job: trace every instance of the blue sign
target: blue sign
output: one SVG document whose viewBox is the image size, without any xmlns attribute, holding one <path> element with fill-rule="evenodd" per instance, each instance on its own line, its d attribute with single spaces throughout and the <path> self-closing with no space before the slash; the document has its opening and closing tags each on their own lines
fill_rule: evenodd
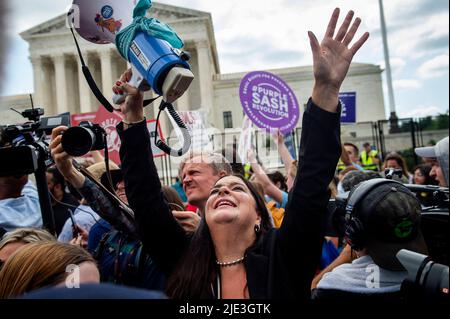
<svg viewBox="0 0 450 319">
<path fill-rule="evenodd" d="M 356 123 L 356 92 L 349 92 L 347 93 L 340 93 L 339 97 L 341 102 L 342 108 L 341 119 L 341 123 L 348 124 L 352 124 Z"/>
<path fill-rule="evenodd" d="M 285 136 L 285 144 L 288 150 L 292 157 L 292 158 L 297 159 L 297 155 L 295 150 L 294 141 L 294 136 L 292 132 L 286 135 Z"/>
</svg>

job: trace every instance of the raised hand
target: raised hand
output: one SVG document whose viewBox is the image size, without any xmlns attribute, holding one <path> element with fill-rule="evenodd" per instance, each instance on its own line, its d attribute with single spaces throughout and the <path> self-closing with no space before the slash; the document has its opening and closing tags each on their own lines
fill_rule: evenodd
<svg viewBox="0 0 450 319">
<path fill-rule="evenodd" d="M 284 144 L 285 140 L 283 135 L 279 129 L 272 133 L 272 137 L 275 143 L 278 145 Z"/>
<path fill-rule="evenodd" d="M 191 234 L 195 232 L 199 226 L 201 221 L 201 217 L 197 214 L 193 212 L 187 211 L 175 211 L 175 210 L 171 212 L 177 221 L 183 228 L 187 233 L 191 233 Z"/>
<path fill-rule="evenodd" d="M 89 248 L 88 247 L 88 240 L 89 234 L 86 230 L 81 227 L 77 225 L 74 228 L 73 226 L 73 231 L 77 236 L 72 239 L 69 243 L 70 244 L 75 246 L 79 246 L 85 249 Z"/>
<path fill-rule="evenodd" d="M 76 170 L 72 163 L 73 158 L 65 152 L 61 144 L 62 134 L 69 128 L 62 126 L 56 128 L 52 131 L 51 140 L 49 147 L 52 157 L 54 160 L 58 169 L 65 179 L 70 183 L 76 188 L 81 188 L 84 183 L 85 179 L 83 175 Z"/>
<path fill-rule="evenodd" d="M 319 106 L 324 109 L 331 112 L 336 112 L 338 103 L 339 90 L 346 76 L 354 56 L 366 41 L 369 37 L 369 33 L 365 33 L 350 48 L 349 46 L 353 39 L 361 23 L 361 18 L 356 18 L 351 26 L 354 14 L 351 10 L 347 15 L 341 27 L 335 36 L 336 27 L 340 12 L 339 8 L 336 8 L 333 13 L 323 40 L 320 44 L 316 37 L 312 32 L 308 32 L 313 56 L 315 84 L 312 96 L 313 101 Z"/>
<path fill-rule="evenodd" d="M 136 88 L 128 84 L 132 76 L 132 71 L 133 70 L 129 69 L 121 75 L 120 79 L 113 87 L 113 92 L 117 94 L 127 94 L 125 102 L 120 105 L 120 109 L 124 116 L 124 122 L 131 123 L 142 121 L 144 119 L 143 108 L 143 93 Z"/>
</svg>

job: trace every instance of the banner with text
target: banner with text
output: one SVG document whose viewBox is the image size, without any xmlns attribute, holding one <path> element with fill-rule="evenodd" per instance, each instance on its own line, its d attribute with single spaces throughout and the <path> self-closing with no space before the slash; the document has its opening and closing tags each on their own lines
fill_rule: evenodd
<svg viewBox="0 0 450 319">
<path fill-rule="evenodd" d="M 341 123 L 346 124 L 355 124 L 356 122 L 356 92 L 348 92 L 346 93 L 340 93 L 339 97 L 341 102 L 342 108 L 341 119 Z"/>
<path fill-rule="evenodd" d="M 259 71 L 261 72 L 252 72 L 246 75 L 242 80 L 240 86 L 240 98 L 244 111 L 253 123 L 258 127 L 270 132 L 279 129 L 284 134 L 289 133 L 296 127 L 299 120 L 300 111 L 297 99 L 292 89 L 282 79 L 275 75 L 267 72 Z"/>
</svg>

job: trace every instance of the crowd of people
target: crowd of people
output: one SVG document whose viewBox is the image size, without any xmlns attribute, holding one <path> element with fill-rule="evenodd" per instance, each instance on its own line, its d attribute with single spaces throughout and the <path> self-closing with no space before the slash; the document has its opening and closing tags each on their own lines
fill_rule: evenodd
<svg viewBox="0 0 450 319">
<path fill-rule="evenodd" d="M 95 161 L 85 164 L 90 178 L 82 174 L 62 147 L 61 140 L 66 127 L 53 129 L 50 150 L 56 165 L 47 171 L 47 180 L 55 221 L 55 234 L 44 231 L 36 188 L 25 176 L 0 177 L 0 227 L 3 231 L 0 247 L 0 298 L 20 298 L 44 291 L 41 296 L 58 298 L 61 294 L 57 287 L 75 288 L 85 285 L 107 285 L 108 289 L 98 291 L 103 296 L 113 296 L 116 288 L 121 297 L 192 299 L 233 299 L 398 300 L 402 298 L 401 285 L 407 274 L 395 255 L 401 248 L 428 255 L 427 245 L 420 228 L 421 209 L 432 204 L 428 193 L 413 193 L 403 184 L 437 185 L 448 188 L 448 137 L 432 147 L 416 149 L 424 163 L 409 171 L 403 158 L 395 152 L 384 157 L 368 143 L 362 144 L 362 151 L 352 143 L 341 142 L 339 92 L 353 58 L 369 37 L 366 32 L 351 45 L 361 22 L 351 10 L 338 30 L 339 8 L 333 12 L 322 43 L 309 31 L 309 36 L 314 64 L 314 88 L 304 113 L 300 150 L 296 161 L 289 152 L 280 133 L 274 136 L 284 167 L 281 171 L 268 173 L 256 159 L 253 151 L 249 151 L 251 173 L 238 161 L 229 161 L 220 153 L 189 152 L 179 167 L 179 179 L 173 187 L 162 186 L 153 158 L 149 134 L 143 112 L 143 94 L 128 84 L 132 71 L 126 71 L 113 88 L 114 92 L 124 91 L 128 96 L 120 107 L 124 118 L 117 128 L 122 143 L 120 152 L 121 166 L 110 163 L 110 178 L 103 158 L 94 153 Z M 341 236 L 327 235 L 326 226 L 329 199 L 347 195 L 350 204 L 345 217 L 345 233 Z M 367 270 L 371 267 L 379 267 L 379 278 L 368 285 Z M 117 202 L 127 205 L 130 209 L 125 213 Z"/>
</svg>

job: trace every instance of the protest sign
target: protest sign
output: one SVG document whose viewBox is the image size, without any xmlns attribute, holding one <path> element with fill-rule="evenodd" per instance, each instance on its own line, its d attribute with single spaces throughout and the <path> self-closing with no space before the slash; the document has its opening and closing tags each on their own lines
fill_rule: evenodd
<svg viewBox="0 0 450 319">
<path fill-rule="evenodd" d="M 252 72 L 246 75 L 242 80 L 240 86 L 240 99 L 245 113 L 256 126 L 267 131 L 273 131 L 278 128 L 283 134 L 290 133 L 297 125 L 300 113 L 298 101 L 293 91 L 282 79 L 271 73 L 262 72 Z"/>
</svg>

